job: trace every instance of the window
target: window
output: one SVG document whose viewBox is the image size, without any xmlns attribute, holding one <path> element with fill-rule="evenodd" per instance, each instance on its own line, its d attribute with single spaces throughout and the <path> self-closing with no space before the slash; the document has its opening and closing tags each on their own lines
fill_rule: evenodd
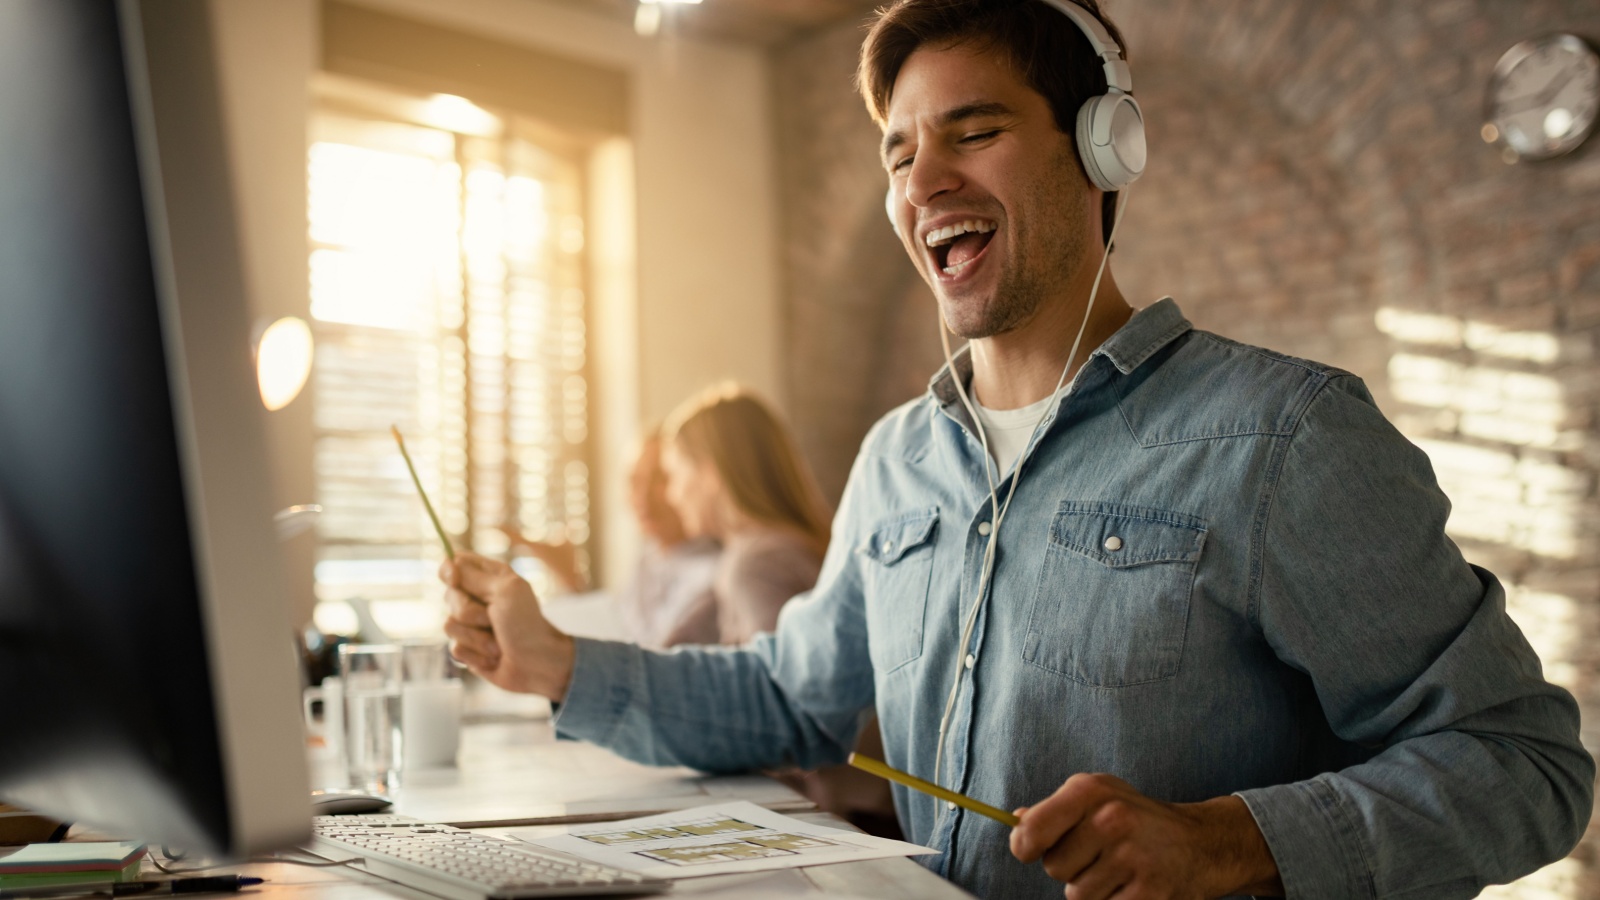
<svg viewBox="0 0 1600 900">
<path fill-rule="evenodd" d="M 311 311 L 318 352 L 312 382 L 317 502 L 323 505 L 316 565 L 317 623 L 327 631 L 351 632 L 357 623 L 350 599 L 367 599 L 376 622 L 394 637 L 436 631 L 444 615 L 435 573 L 443 554 L 388 430 L 398 426 L 438 513 L 457 548 L 497 554 L 508 545 L 498 526 L 512 524 L 534 539 L 574 542 L 585 565 L 591 527 L 582 158 L 527 123 L 488 113 L 458 98 L 372 100 L 379 93 L 367 88 L 367 104 L 326 101 L 313 119 L 309 155 Z M 543 572 L 528 571 L 538 590 L 548 590 Z"/>
</svg>

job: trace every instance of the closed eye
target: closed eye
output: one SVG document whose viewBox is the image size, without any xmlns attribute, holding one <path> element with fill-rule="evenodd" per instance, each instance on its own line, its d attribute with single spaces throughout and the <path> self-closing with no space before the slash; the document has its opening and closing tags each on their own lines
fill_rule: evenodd
<svg viewBox="0 0 1600 900">
<path fill-rule="evenodd" d="M 991 139 L 999 134 L 999 129 L 965 135 L 961 140 L 964 143 L 979 143 Z"/>
</svg>

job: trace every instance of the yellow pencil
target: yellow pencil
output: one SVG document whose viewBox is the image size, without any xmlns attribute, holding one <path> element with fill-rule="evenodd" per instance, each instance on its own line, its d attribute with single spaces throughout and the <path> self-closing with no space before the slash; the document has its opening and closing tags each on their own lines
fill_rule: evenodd
<svg viewBox="0 0 1600 900">
<path fill-rule="evenodd" d="M 413 463 L 407 451 L 401 434 L 396 426 L 391 425 L 391 432 L 399 448 L 411 477 L 418 491 L 428 515 L 436 532 L 444 547 L 448 559 L 453 559 L 455 555 L 452 545 L 435 512 L 421 483 Z"/>
<path fill-rule="evenodd" d="M 991 806 L 961 794 L 895 769 L 878 760 L 852 752 L 848 758 L 849 764 L 872 774 L 953 803 L 1010 827 L 1016 827 L 1020 820 L 1014 814 Z"/>
</svg>

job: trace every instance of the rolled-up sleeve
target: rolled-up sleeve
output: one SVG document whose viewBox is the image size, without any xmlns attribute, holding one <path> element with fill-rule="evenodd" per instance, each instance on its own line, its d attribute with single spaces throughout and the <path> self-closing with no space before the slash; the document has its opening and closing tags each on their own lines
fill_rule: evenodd
<svg viewBox="0 0 1600 900">
<path fill-rule="evenodd" d="M 1579 740 L 1577 705 L 1567 692 L 1545 681 L 1538 658 L 1505 610 L 1505 592 L 1491 573 L 1467 564 L 1444 530 L 1450 504 L 1438 488 L 1427 457 L 1386 422 L 1357 378 L 1339 375 L 1323 386 L 1278 454 L 1253 552 L 1252 618 L 1280 659 L 1310 676 L 1328 723 L 1340 738 L 1373 751 L 1368 761 L 1304 781 L 1239 792 L 1263 830 L 1290 897 L 1473 896 L 1486 885 L 1510 881 L 1568 853 L 1582 834 L 1591 813 L 1595 767 Z"/>
</svg>

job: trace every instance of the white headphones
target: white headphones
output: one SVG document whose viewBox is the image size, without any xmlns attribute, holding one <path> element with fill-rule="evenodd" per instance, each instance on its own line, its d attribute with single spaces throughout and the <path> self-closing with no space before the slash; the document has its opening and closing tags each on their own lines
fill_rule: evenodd
<svg viewBox="0 0 1600 900">
<path fill-rule="evenodd" d="M 1073 0 L 1042 0 L 1068 17 L 1078 26 L 1103 62 L 1108 91 L 1088 99 L 1079 109 L 1076 120 L 1076 144 L 1084 169 L 1092 184 L 1104 192 L 1117 192 L 1135 181 L 1143 172 L 1147 159 L 1147 146 L 1142 112 L 1133 94 L 1131 71 L 1122 57 L 1120 48 L 1100 21 Z M 898 235 L 898 226 L 894 217 L 894 197 L 892 186 L 885 197 L 885 210 Z"/>
<path fill-rule="evenodd" d="M 1132 77 L 1120 49 L 1102 23 L 1081 6 L 1069 0 L 1042 0 L 1064 14 L 1080 28 L 1103 63 L 1108 87 L 1106 93 L 1090 98 L 1080 107 L 1076 122 L 1076 139 L 1080 157 L 1091 182 L 1102 191 L 1115 192 L 1129 185 L 1141 175 L 1146 165 L 1147 147 L 1142 112 L 1132 93 Z"/>
</svg>

